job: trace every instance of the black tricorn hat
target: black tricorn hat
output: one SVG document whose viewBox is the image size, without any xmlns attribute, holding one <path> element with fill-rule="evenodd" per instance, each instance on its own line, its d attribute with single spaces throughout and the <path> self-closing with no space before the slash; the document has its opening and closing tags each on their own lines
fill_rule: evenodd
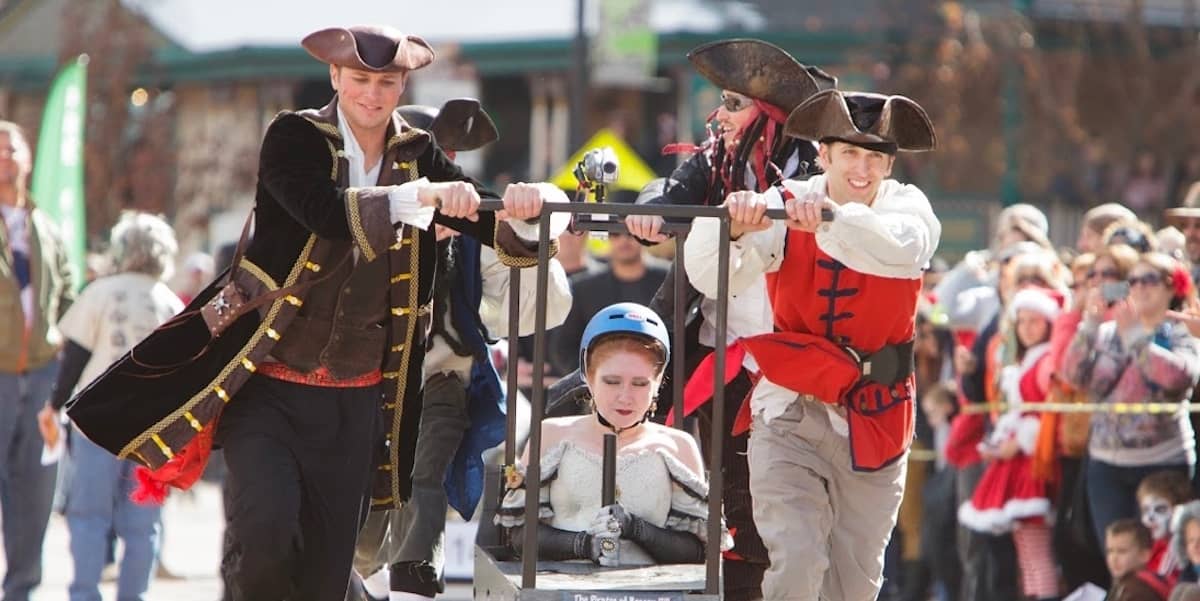
<svg viewBox="0 0 1200 601">
<path fill-rule="evenodd" d="M 426 41 L 419 37 L 404 34 L 393 28 L 384 26 L 353 26 L 348 28 L 337 27 L 324 29 L 311 33 L 302 40 L 301 44 L 312 56 L 325 63 L 367 71 L 382 72 L 403 72 L 421 68 L 434 61 L 434 52 Z"/>
<path fill-rule="evenodd" d="M 402 118 L 412 126 L 432 133 L 439 147 L 447 151 L 463 152 L 479 149 L 497 140 L 499 136 L 495 125 L 478 100 L 470 98 L 456 98 L 446 101 L 440 109 L 423 105 L 404 105 L 397 109 Z"/>
<path fill-rule="evenodd" d="M 712 42 L 699 46 L 688 53 L 688 58 L 699 72 L 716 86 L 764 101 L 788 112 L 822 89 L 836 85 L 836 79 L 818 69 L 814 70 L 823 79 L 819 82 L 810 69 L 778 47 L 764 41 L 752 39 L 731 39 Z"/>
<path fill-rule="evenodd" d="M 790 136 L 813 141 L 838 140 L 860 145 L 894 145 L 897 151 L 927 151 L 936 148 L 936 136 L 932 123 L 923 108 L 907 97 L 858 92 L 844 92 L 837 90 L 827 90 L 814 95 L 792 111 L 785 124 L 784 133 Z"/>
</svg>

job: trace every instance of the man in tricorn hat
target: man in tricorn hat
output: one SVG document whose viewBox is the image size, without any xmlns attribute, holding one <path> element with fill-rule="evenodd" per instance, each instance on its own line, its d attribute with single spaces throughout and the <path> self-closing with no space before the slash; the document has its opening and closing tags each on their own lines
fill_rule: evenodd
<svg viewBox="0 0 1200 601">
<path fill-rule="evenodd" d="M 413 461 L 411 498 L 401 509 L 370 513 L 356 543 L 354 568 L 364 579 L 365 592 L 352 585 L 347 600 L 361 599 L 363 591 L 373 598 L 430 599 L 444 591 L 445 531 L 448 505 L 469 521 L 483 493 L 483 452 L 503 442 L 505 431 L 505 392 L 490 357 L 487 341 L 508 334 L 510 270 L 500 260 L 495 251 L 442 225 L 436 226 L 439 271 L 434 283 L 433 320 L 425 354 L 423 399 L 416 454 Z M 493 121 L 474 98 L 454 98 L 439 108 L 419 105 L 403 105 L 397 111 L 410 126 L 430 132 L 441 149 L 453 160 L 457 153 L 480 149 L 499 138 Z M 572 297 L 566 274 L 557 259 L 551 259 L 546 299 L 548 329 L 561 323 L 570 309 Z M 534 332 L 536 281 L 533 273 L 526 273 L 520 280 L 519 335 Z M 564 227 L 570 216 L 564 212 L 553 217 L 552 226 Z"/>
<path fill-rule="evenodd" d="M 764 599 L 783 599 L 867 601 L 875 598 L 881 585 L 884 550 L 894 526 L 903 490 L 907 450 L 914 430 L 912 348 L 916 308 L 921 289 L 922 269 L 935 252 L 941 227 L 922 191 L 889 178 L 897 151 L 928 151 L 936 145 L 933 128 L 922 108 L 905 97 L 826 90 L 811 97 L 790 114 L 785 127 L 786 134 L 819 143 L 818 160 L 825 173 L 802 181 L 788 180 L 766 192 L 734 192 L 726 201 L 732 223 L 730 294 L 736 294 L 766 274 L 776 332 L 741 339 L 739 345 L 758 363 L 762 376 L 753 391 L 748 409 L 753 421 L 749 456 L 755 520 L 769 553 L 770 565 L 763 582 Z M 718 220 L 697 218 L 686 244 L 686 266 L 690 280 L 705 296 L 716 296 Z M 790 220 L 776 222 L 763 218 L 767 207 L 785 208 Z M 833 212 L 833 222 L 822 223 L 822 210 Z"/>
<path fill-rule="evenodd" d="M 482 192 L 436 145 L 428 132 L 410 126 L 395 112 L 411 71 L 428 65 L 435 56 L 426 41 L 385 27 L 324 28 L 301 42 L 312 56 L 328 64 L 335 97 L 325 108 L 280 113 L 269 125 L 262 144 L 255 210 L 256 232 L 249 244 L 244 233 L 232 268 L 199 295 L 183 313 L 157 330 L 76 397 L 69 413 L 84 434 L 112 453 L 143 463 L 142 484 L 187 487 L 200 475 L 212 442 L 223 446 L 227 463 L 227 551 L 221 565 L 228 598 L 257 601 L 341 599 L 345 594 L 362 507 L 397 508 L 408 498 L 421 406 L 422 367 L 436 265 L 433 224 L 445 225 L 493 247 L 504 264 L 523 266 L 537 262 L 527 220 L 539 215 L 545 199 L 566 201 L 563 193 L 546 184 L 513 184 L 503 194 L 508 220 L 477 210 Z M 375 435 L 381 419 L 386 440 Z"/>
<path fill-rule="evenodd" d="M 1181 206 L 1165 210 L 1165 215 L 1167 223 L 1180 229 L 1185 234 L 1185 251 L 1192 266 L 1191 274 L 1194 283 L 1200 283 L 1200 182 L 1195 182 L 1189 188 Z"/>
<path fill-rule="evenodd" d="M 707 43 L 692 50 L 687 57 L 697 70 L 721 91 L 721 102 L 708 118 L 712 125 L 709 137 L 698 146 L 678 145 L 664 150 L 694 153 L 666 179 L 648 187 L 639 198 L 639 204 L 719 205 L 729 193 L 742 190 L 761 192 L 787 178 L 802 178 L 816 172 L 816 149 L 811 142 L 784 135 L 783 126 L 790 111 L 819 91 L 836 87 L 836 79 L 817 67 L 803 65 L 781 48 L 756 39 L 731 39 Z M 724 554 L 723 592 L 728 601 L 745 601 L 760 598 L 762 577 L 768 563 L 766 551 L 754 525 L 746 452 L 749 437 L 745 431 L 728 437 L 723 446 L 723 505 L 726 522 L 734 537 L 734 547 Z M 705 431 L 710 423 L 712 387 L 711 352 L 717 343 L 712 323 L 716 304 L 690 289 L 687 298 L 674 299 L 673 277 L 668 276 L 656 295 L 651 307 L 670 320 L 674 303 L 699 304 L 701 318 L 688 326 L 689 338 L 674 344 L 687 349 L 680 356 L 688 358 L 685 414 L 698 411 Z M 730 300 L 726 345 L 740 337 L 769 332 L 773 325 L 764 281 L 760 281 Z M 752 358 L 747 357 L 738 373 L 726 379 L 726 414 L 731 421 L 749 392 L 752 373 L 757 369 Z M 625 221 L 632 234 L 653 243 L 666 239 L 660 232 L 664 219 L 656 216 L 629 216 Z M 706 430 L 701 440 L 712 440 Z"/>
</svg>

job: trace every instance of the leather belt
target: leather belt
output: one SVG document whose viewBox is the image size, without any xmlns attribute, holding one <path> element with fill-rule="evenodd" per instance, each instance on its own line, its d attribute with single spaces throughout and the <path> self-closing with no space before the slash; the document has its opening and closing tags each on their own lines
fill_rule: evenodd
<svg viewBox="0 0 1200 601">
<path fill-rule="evenodd" d="M 311 372 L 301 372 L 293 369 L 282 363 L 274 362 L 264 362 L 257 366 L 257 373 L 273 379 L 310 386 L 330 388 L 352 388 L 372 386 L 378 384 L 382 381 L 382 371 L 378 369 L 365 373 L 347 378 L 336 378 L 323 366 Z"/>
</svg>

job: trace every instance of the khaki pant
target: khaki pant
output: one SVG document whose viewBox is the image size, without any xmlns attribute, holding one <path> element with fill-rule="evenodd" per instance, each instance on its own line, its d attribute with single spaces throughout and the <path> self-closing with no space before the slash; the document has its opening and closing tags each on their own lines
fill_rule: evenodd
<svg viewBox="0 0 1200 601">
<path fill-rule="evenodd" d="M 800 399 L 768 424 L 756 416 L 749 445 L 751 490 L 754 501 L 754 517 L 772 562 L 763 581 L 764 599 L 851 601 L 873 601 L 881 588 L 884 552 L 894 526 L 903 493 L 907 463 L 905 457 L 876 472 L 854 472 L 850 465 L 849 440 L 833 431 L 827 410 L 819 401 Z"/>
</svg>

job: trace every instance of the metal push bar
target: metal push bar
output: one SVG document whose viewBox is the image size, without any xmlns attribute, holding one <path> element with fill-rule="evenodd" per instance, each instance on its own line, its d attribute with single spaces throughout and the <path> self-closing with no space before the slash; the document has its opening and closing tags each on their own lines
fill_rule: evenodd
<svg viewBox="0 0 1200 601">
<path fill-rule="evenodd" d="M 538 260 L 536 275 L 535 323 L 530 426 L 527 451 L 529 457 L 524 480 L 526 488 L 525 516 L 539 516 L 541 441 L 541 424 L 545 410 L 545 388 L 543 384 L 547 347 L 546 335 L 549 244 L 549 220 L 552 213 L 603 214 L 621 217 L 632 215 L 649 215 L 692 220 L 697 217 L 711 217 L 720 219 L 720 245 L 718 251 L 718 284 L 715 323 L 716 334 L 712 424 L 709 466 L 710 476 L 708 502 L 705 593 L 720 596 L 720 566 L 722 531 L 721 493 L 723 486 L 722 463 L 725 421 L 724 385 L 721 378 L 725 371 L 729 264 L 730 224 L 727 208 L 712 206 L 645 205 L 603 203 L 544 203 L 539 221 Z M 514 466 L 516 462 L 516 342 L 519 338 L 519 310 L 520 268 L 511 268 L 509 290 L 509 355 L 507 367 L 507 400 L 508 422 L 505 447 L 505 467 Z M 677 347 L 684 338 L 686 305 L 682 302 L 686 292 L 682 237 L 678 238 L 676 246 L 674 292 L 674 338 Z M 525 527 L 524 532 L 521 589 L 536 589 L 538 546 L 536 527 Z M 676 353 L 673 372 L 674 387 L 675 426 L 681 428 L 683 421 L 682 397 L 684 368 L 682 353 Z M 577 224 L 579 230 L 627 232 L 622 221 L 596 221 Z M 687 235 L 691 224 L 666 223 L 663 232 Z M 504 207 L 500 200 L 486 200 L 481 203 L 480 210 L 498 211 Z M 765 217 L 772 219 L 787 219 L 784 209 L 768 209 Z"/>
</svg>

